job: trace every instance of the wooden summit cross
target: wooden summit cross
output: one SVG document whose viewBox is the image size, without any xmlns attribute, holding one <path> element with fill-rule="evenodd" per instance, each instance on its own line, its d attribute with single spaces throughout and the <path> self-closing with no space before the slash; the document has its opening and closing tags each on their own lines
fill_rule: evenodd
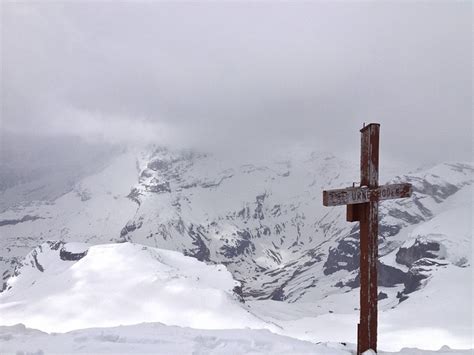
<svg viewBox="0 0 474 355">
<path fill-rule="evenodd" d="M 377 270 L 378 246 L 378 201 L 383 200 L 410 197 L 412 192 L 412 184 L 395 184 L 379 186 L 378 181 L 379 159 L 379 137 L 380 125 L 375 122 L 361 128 L 361 150 L 360 187 L 323 191 L 323 206 L 347 205 L 347 222 L 360 221 L 360 320 L 358 326 L 357 354 L 361 354 L 370 349 L 377 351 Z"/>
</svg>

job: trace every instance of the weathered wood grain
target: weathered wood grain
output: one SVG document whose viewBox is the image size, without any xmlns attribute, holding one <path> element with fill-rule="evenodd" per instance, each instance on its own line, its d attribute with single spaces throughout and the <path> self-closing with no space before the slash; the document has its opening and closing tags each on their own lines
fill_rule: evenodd
<svg viewBox="0 0 474 355">
<path fill-rule="evenodd" d="M 384 185 L 374 189 L 370 189 L 367 187 L 351 187 L 343 189 L 339 189 L 323 191 L 323 206 L 332 206 L 356 204 L 366 203 L 371 201 L 375 201 L 410 197 L 412 192 L 412 184 L 391 184 L 389 185 Z"/>
<path fill-rule="evenodd" d="M 323 191 L 323 205 L 330 206 L 347 205 L 347 221 L 360 221 L 360 320 L 357 328 L 358 334 L 357 354 L 360 355 L 370 348 L 377 352 L 377 270 L 378 246 L 378 201 L 392 199 L 410 197 L 412 193 L 412 184 L 394 184 L 379 186 L 378 181 L 379 157 L 379 137 L 380 125 L 372 123 L 361 128 L 361 187 L 353 187 Z"/>
</svg>

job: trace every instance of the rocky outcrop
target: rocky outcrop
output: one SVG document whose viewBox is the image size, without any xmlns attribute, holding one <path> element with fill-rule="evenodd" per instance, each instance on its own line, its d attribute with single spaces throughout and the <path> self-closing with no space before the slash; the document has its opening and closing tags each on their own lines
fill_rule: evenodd
<svg viewBox="0 0 474 355">
<path fill-rule="evenodd" d="M 39 263 L 38 258 L 38 254 L 37 250 L 33 250 L 32 254 L 31 255 L 32 258 L 31 263 L 33 267 L 34 267 L 41 272 L 44 272 L 44 270 L 43 266 Z"/>
<path fill-rule="evenodd" d="M 329 275 L 341 270 L 353 271 L 359 268 L 359 261 L 360 252 L 359 247 L 358 232 L 356 232 L 343 239 L 339 242 L 335 248 L 330 248 L 326 261 L 323 266 L 323 271 L 325 275 Z"/>
<path fill-rule="evenodd" d="M 154 184 L 149 185 L 145 185 L 146 190 L 150 192 L 157 193 L 167 193 L 171 192 L 171 190 L 169 182 L 161 182 L 154 181 Z"/>
<path fill-rule="evenodd" d="M 420 179 L 415 179 L 417 180 L 413 187 L 414 192 L 418 192 L 427 195 L 431 196 L 433 198 L 439 203 L 455 193 L 460 189 L 455 185 L 445 182 L 442 184 L 435 184 L 431 183 L 425 179 L 424 180 Z M 437 178 L 439 176 L 433 176 Z"/>
<path fill-rule="evenodd" d="M 140 219 L 137 221 L 130 220 L 126 225 L 121 231 L 121 234 L 120 234 L 122 238 L 126 236 L 127 234 L 136 230 L 137 229 L 141 228 L 143 221 Z"/>
<path fill-rule="evenodd" d="M 195 248 L 184 251 L 185 255 L 194 257 L 200 261 L 210 261 L 210 251 L 207 245 L 208 240 L 207 239 L 202 226 L 196 226 L 191 224 L 188 230 L 188 235 L 192 238 L 192 243 L 195 247 Z"/>
<path fill-rule="evenodd" d="M 86 256 L 88 251 L 86 250 L 82 252 L 72 252 L 63 247 L 63 248 L 60 249 L 60 259 L 64 261 L 77 261 L 81 259 Z"/>
<path fill-rule="evenodd" d="M 413 293 L 421 288 L 424 280 L 429 278 L 435 268 L 440 267 L 446 266 L 448 263 L 441 262 L 427 258 L 423 258 L 418 260 L 414 262 L 409 270 L 406 275 L 404 283 L 404 290 L 397 295 L 401 302 L 407 299 L 409 294 Z"/>
<path fill-rule="evenodd" d="M 43 217 L 27 215 L 26 215 L 20 219 L 16 219 L 0 220 L 0 227 L 10 225 L 14 225 L 30 221 L 34 221 L 40 219 L 44 219 Z"/>
<path fill-rule="evenodd" d="M 171 162 L 169 161 L 164 160 L 160 159 L 154 159 L 147 164 L 147 168 L 153 171 L 164 171 L 168 170 L 171 166 Z"/>
<path fill-rule="evenodd" d="M 234 234 L 236 238 L 232 240 L 232 242 L 225 244 L 221 247 L 221 251 L 226 258 L 234 258 L 241 255 L 251 252 L 256 249 L 251 240 L 252 236 L 248 230 L 244 230 L 242 231 L 238 231 Z"/>
<path fill-rule="evenodd" d="M 407 247 L 400 247 L 396 255 L 396 262 L 402 265 L 406 266 L 411 267 L 414 262 L 420 259 L 425 258 L 437 258 L 440 247 L 438 243 L 433 241 L 416 239 L 414 243 Z"/>
<path fill-rule="evenodd" d="M 325 275 L 329 275 L 337 271 L 342 270 L 353 271 L 359 269 L 360 255 L 359 245 L 360 231 L 359 226 L 354 226 L 348 236 L 339 241 L 335 248 L 330 248 L 326 262 L 323 266 Z M 397 224 L 379 223 L 379 248 L 383 249 L 385 240 L 393 236 L 397 235 L 402 228 L 402 224 Z"/>
<path fill-rule="evenodd" d="M 127 194 L 127 198 L 128 198 L 135 202 L 140 206 L 141 202 L 140 200 L 140 196 L 142 195 L 138 188 L 132 188 L 132 189 L 128 195 Z"/>
<path fill-rule="evenodd" d="M 86 189 L 84 190 L 77 190 L 76 193 L 77 195 L 81 200 L 83 202 L 90 200 L 92 197 L 92 196 L 91 192 Z"/>
<path fill-rule="evenodd" d="M 387 287 L 393 287 L 400 284 L 404 284 L 406 280 L 407 274 L 401 270 L 391 266 L 381 263 L 379 260 L 377 264 L 378 282 L 378 286 Z M 358 274 L 354 279 L 347 282 L 339 282 L 334 286 L 341 287 L 346 287 L 355 288 L 360 287 L 360 275 Z"/>
<path fill-rule="evenodd" d="M 267 196 L 267 194 L 265 192 L 264 194 L 258 195 L 256 198 L 256 206 L 255 211 L 253 217 L 255 219 L 263 220 L 265 218 L 263 210 L 263 206 L 265 199 Z"/>
</svg>

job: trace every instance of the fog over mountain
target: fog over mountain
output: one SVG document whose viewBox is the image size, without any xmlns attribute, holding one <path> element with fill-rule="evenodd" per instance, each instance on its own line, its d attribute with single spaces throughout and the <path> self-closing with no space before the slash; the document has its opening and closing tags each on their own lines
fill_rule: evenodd
<svg viewBox="0 0 474 355">
<path fill-rule="evenodd" d="M 154 2 L 122 2 L 112 5 L 106 2 L 1 2 L 2 35 L 1 110 L 2 161 L 5 157 L 5 137 L 11 134 L 31 136 L 31 149 L 35 151 L 38 140 L 64 136 L 78 136 L 87 142 L 113 144 L 157 143 L 175 148 L 188 148 L 219 153 L 227 158 L 253 156 L 300 145 L 342 153 L 358 149 L 358 130 L 364 122 L 380 122 L 382 126 L 382 153 L 385 157 L 412 162 L 414 166 L 450 160 L 470 160 L 472 156 L 472 121 L 471 117 L 472 77 L 471 2 L 428 2 L 308 2 L 302 3 L 196 2 L 182 3 Z M 68 144 L 64 144 L 65 151 L 75 154 Z"/>
</svg>

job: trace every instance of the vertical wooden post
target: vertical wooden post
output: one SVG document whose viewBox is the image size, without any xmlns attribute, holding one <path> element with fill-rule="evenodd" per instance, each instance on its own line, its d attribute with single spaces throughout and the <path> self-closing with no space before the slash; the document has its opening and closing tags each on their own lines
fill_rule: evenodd
<svg viewBox="0 0 474 355">
<path fill-rule="evenodd" d="M 360 205 L 360 322 L 358 326 L 358 355 L 369 349 L 377 351 L 377 269 L 378 247 L 378 202 L 375 198 L 374 200 Z M 380 124 L 370 124 L 361 129 L 361 186 L 366 186 L 373 189 L 378 187 L 379 151 L 379 138 Z"/>
<path fill-rule="evenodd" d="M 360 318 L 357 328 L 357 355 L 371 349 L 377 352 L 377 270 L 378 248 L 378 204 L 380 200 L 411 197 L 412 193 L 412 185 L 407 183 L 378 186 L 379 152 L 379 142 L 380 124 L 372 123 L 361 128 L 361 186 L 341 189 L 323 190 L 323 206 L 332 206 L 347 205 L 347 221 L 353 222 L 360 221 Z"/>
</svg>

